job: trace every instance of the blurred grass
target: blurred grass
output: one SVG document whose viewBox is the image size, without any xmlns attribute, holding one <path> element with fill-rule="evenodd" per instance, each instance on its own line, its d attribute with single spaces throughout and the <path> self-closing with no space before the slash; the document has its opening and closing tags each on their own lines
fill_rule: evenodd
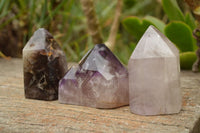
<svg viewBox="0 0 200 133">
<path fill-rule="evenodd" d="M 91 38 L 87 33 L 86 20 L 81 8 L 80 1 L 78 0 L 50 0 L 52 1 L 44 0 L 0 0 L 0 36 L 6 31 L 8 32 L 10 29 L 14 29 L 14 32 L 16 32 L 17 36 L 13 35 L 8 37 L 15 38 L 16 36 L 16 44 L 12 45 L 19 45 L 20 49 L 23 47 L 30 38 L 34 32 L 36 30 L 41 27 L 45 28 L 51 32 L 62 48 L 66 52 L 67 60 L 75 62 L 79 61 L 88 50 L 94 46 Z M 135 15 L 140 16 L 151 15 L 157 17 L 162 20 L 165 19 L 161 5 L 158 0 L 124 0 L 124 5 L 121 20 L 128 16 Z M 116 0 L 111 1 L 109 0 L 94 0 L 95 8 L 100 24 L 101 29 L 104 41 L 107 41 L 108 36 L 110 28 L 112 24 L 113 19 L 115 10 Z M 119 31 L 117 35 L 116 46 L 114 50 L 115 55 L 125 64 L 127 64 L 129 57 L 133 50 L 137 42 L 131 35 L 126 32 L 120 24 Z M 0 52 L 2 45 L 0 42 Z M 8 43 L 3 45 L 9 45 Z"/>
</svg>

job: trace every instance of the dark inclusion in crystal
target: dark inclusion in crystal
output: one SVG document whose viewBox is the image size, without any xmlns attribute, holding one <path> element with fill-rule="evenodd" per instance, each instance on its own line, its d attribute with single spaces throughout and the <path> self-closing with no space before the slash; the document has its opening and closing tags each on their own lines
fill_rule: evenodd
<svg viewBox="0 0 200 133">
<path fill-rule="evenodd" d="M 128 74 L 126 69 L 120 62 L 107 47 L 103 44 L 98 44 L 84 56 L 77 67 L 73 67 L 69 69 L 65 76 L 60 80 L 59 87 L 59 102 L 62 103 L 80 105 L 84 106 L 88 106 L 98 108 L 115 108 L 120 106 L 127 105 L 129 100 L 128 93 Z"/>
<path fill-rule="evenodd" d="M 42 100 L 53 100 L 58 99 L 58 86 L 59 80 L 63 77 L 67 70 L 67 64 L 65 55 L 51 34 L 46 30 L 42 28 L 38 29 L 27 43 L 23 50 L 24 72 L 24 80 L 25 96 L 26 98 Z"/>
</svg>

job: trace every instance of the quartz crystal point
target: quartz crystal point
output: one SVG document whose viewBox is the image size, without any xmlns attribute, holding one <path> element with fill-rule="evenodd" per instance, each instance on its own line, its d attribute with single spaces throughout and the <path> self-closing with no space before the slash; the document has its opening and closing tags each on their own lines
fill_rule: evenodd
<svg viewBox="0 0 200 133">
<path fill-rule="evenodd" d="M 128 95 L 128 74 L 127 70 L 112 53 L 104 44 L 98 44 L 83 57 L 78 66 L 70 68 L 64 77 L 60 80 L 59 85 L 59 102 L 61 103 L 79 105 L 92 107 L 99 108 L 115 108 L 120 106 L 127 105 L 129 100 Z"/>
<path fill-rule="evenodd" d="M 181 108 L 181 95 L 179 74 L 180 74 L 179 56 L 179 52 L 177 48 L 160 32 L 151 25 L 144 34 L 138 43 L 133 53 L 130 58 L 128 65 L 129 73 L 129 99 L 131 112 L 136 114 L 143 115 L 152 115 L 167 114 L 178 113 Z"/>
<path fill-rule="evenodd" d="M 25 96 L 26 98 L 42 100 L 53 100 L 58 99 L 58 86 L 59 80 L 63 77 L 67 70 L 67 64 L 65 55 L 51 34 L 46 30 L 42 28 L 38 29 L 27 43 L 23 50 L 24 73 L 24 80 Z"/>
</svg>

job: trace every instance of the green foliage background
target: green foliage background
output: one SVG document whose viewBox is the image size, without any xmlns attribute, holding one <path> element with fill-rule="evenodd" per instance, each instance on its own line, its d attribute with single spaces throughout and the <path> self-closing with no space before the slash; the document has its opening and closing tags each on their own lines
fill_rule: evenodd
<svg viewBox="0 0 200 133">
<path fill-rule="evenodd" d="M 138 17 L 128 17 L 123 20 L 123 25 L 126 30 L 135 37 L 137 41 L 139 40 L 149 25 L 153 25 L 156 27 L 172 41 L 180 51 L 180 64 L 182 69 L 191 69 L 193 64 L 196 59 L 195 51 L 197 50 L 196 41 L 193 36 L 193 31 L 197 26 L 195 25 L 197 25 L 193 17 L 190 12 L 191 11 L 186 11 L 185 13 L 181 10 L 176 0 L 162 0 L 162 6 L 166 15 L 167 15 L 167 21 L 164 23 L 159 19 L 155 17 L 151 16 L 147 16 L 142 18 Z"/>
<path fill-rule="evenodd" d="M 6 32 L 12 31 L 11 34 L 5 35 L 9 38 L 13 38 L 17 45 L 20 51 L 34 32 L 36 30 L 41 27 L 44 27 L 52 33 L 66 54 L 68 61 L 78 62 L 88 50 L 94 46 L 91 37 L 88 35 L 87 30 L 86 19 L 81 8 L 80 0 L 50 0 L 52 1 L 44 0 L 1 0 L 0 3 L 0 37 Z M 184 2 L 184 0 L 162 0 L 123 0 L 124 4 L 120 21 L 120 25 L 114 51 L 115 55 L 125 64 L 127 64 L 129 58 L 141 36 L 149 25 L 153 25 L 156 27 L 176 44 L 181 52 L 182 56 L 186 51 L 191 56 L 192 52 L 192 59 L 185 55 L 184 56 L 185 64 L 189 64 L 187 61 L 195 60 L 195 56 L 194 52 L 196 48 L 196 43 L 192 36 L 192 31 L 196 26 L 194 19 Z M 94 0 L 95 8 L 100 25 L 104 41 L 107 41 L 110 29 L 113 19 L 117 0 Z M 11 44 L 0 43 L 0 52 L 3 45 L 12 45 Z M 188 36 L 184 41 L 183 36 Z M 21 54 L 16 53 L 16 56 L 21 56 Z M 190 68 L 190 66 L 185 68 Z"/>
</svg>

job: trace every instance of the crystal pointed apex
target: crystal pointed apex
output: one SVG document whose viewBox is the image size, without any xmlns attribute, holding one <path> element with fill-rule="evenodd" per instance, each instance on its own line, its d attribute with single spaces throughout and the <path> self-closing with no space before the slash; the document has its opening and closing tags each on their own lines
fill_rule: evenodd
<svg viewBox="0 0 200 133">
<path fill-rule="evenodd" d="M 97 71 L 102 74 L 102 75 L 105 79 L 109 80 L 114 77 L 113 74 L 110 73 L 111 66 L 109 62 L 110 59 L 105 59 L 107 55 L 107 54 L 111 56 L 112 56 L 112 60 L 115 60 L 115 62 L 117 62 L 119 66 L 122 67 L 123 65 L 117 61 L 118 60 L 107 47 L 103 44 L 98 44 L 91 50 L 82 58 L 80 63 L 81 69 L 86 70 Z M 102 65 L 103 64 L 105 65 Z"/>
<path fill-rule="evenodd" d="M 179 50 L 178 49 L 167 37 L 156 28 L 154 26 L 150 25 L 150 29 L 151 28 L 157 32 L 161 37 L 168 45 L 169 47 L 175 55 L 179 56 Z"/>
<path fill-rule="evenodd" d="M 70 69 L 66 74 L 64 78 L 60 80 L 59 89 L 59 102 L 62 103 L 79 105 L 92 107 L 99 108 L 115 108 L 124 105 L 128 105 L 128 74 L 126 69 L 120 62 L 104 44 L 98 44 L 83 57 L 77 69 L 74 70 L 77 72 L 73 72 Z M 72 72 L 74 74 L 67 74 Z M 75 79 L 70 79 L 73 77 Z"/>
<path fill-rule="evenodd" d="M 46 30 L 42 28 L 41 28 L 36 31 L 35 31 L 33 35 L 27 43 L 23 50 L 24 83 L 25 96 L 26 98 L 42 100 L 54 100 L 58 98 L 58 83 L 60 79 L 64 76 L 67 70 L 67 63 L 66 58 L 64 53 L 61 49 L 58 44 L 54 39 L 52 35 Z"/>
<path fill-rule="evenodd" d="M 36 31 L 35 31 L 33 35 L 27 43 L 23 50 L 34 50 L 39 49 L 37 50 L 41 49 L 45 49 L 46 44 L 46 40 L 45 39 L 47 35 L 53 38 L 53 37 L 47 30 L 43 28 L 40 28 Z"/>
<path fill-rule="evenodd" d="M 170 42 L 166 37 L 165 39 L 163 34 L 157 30 L 152 26 L 150 26 L 145 32 L 144 34 L 138 43 L 132 55 L 131 54 L 131 58 L 144 58 L 161 57 L 171 57 L 176 56 L 176 52 L 175 54 L 173 50 L 172 52 L 172 48 L 169 46 L 168 41 Z"/>
</svg>

